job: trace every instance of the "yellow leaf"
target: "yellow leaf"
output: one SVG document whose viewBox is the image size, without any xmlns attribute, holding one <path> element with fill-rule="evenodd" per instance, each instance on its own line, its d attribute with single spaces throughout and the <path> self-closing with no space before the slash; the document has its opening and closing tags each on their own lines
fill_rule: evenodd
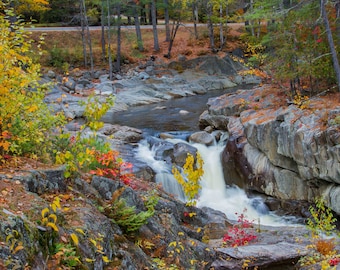
<svg viewBox="0 0 340 270">
<path fill-rule="evenodd" d="M 12 238 L 14 238 L 13 234 L 11 234 L 6 237 L 6 242 L 9 243 L 9 240 Z"/>
<path fill-rule="evenodd" d="M 37 111 L 38 107 L 37 105 L 33 105 L 28 108 L 28 112 L 33 112 Z"/>
<path fill-rule="evenodd" d="M 48 217 L 49 220 L 52 219 L 54 224 L 56 224 L 57 220 L 57 216 L 54 214 L 50 214 Z"/>
<path fill-rule="evenodd" d="M 48 208 L 44 208 L 41 212 L 42 218 L 44 219 L 49 212 L 49 209 Z"/>
<path fill-rule="evenodd" d="M 191 261 L 190 259 L 190 264 L 193 265 L 198 261 L 193 259 Z"/>
<path fill-rule="evenodd" d="M 73 242 L 77 247 L 79 243 L 78 236 L 76 234 L 72 233 L 71 232 L 70 236 Z"/>
<path fill-rule="evenodd" d="M 97 242 L 95 240 L 91 239 L 89 239 L 91 243 L 95 246 L 97 246 Z"/>
<path fill-rule="evenodd" d="M 14 254 L 15 254 L 19 251 L 25 248 L 23 247 L 25 246 L 19 245 L 11 252 Z"/>
<path fill-rule="evenodd" d="M 95 262 L 95 259 L 86 258 L 85 261 L 91 263 Z"/>
<path fill-rule="evenodd" d="M 46 217 L 41 220 L 41 221 L 44 226 L 47 222 L 48 224 L 48 218 Z"/>
<path fill-rule="evenodd" d="M 169 243 L 169 247 L 173 246 L 176 247 L 177 246 L 177 242 L 175 241 Z"/>
<path fill-rule="evenodd" d="M 84 231 L 82 229 L 78 228 L 77 227 L 76 231 L 84 235 L 85 236 L 86 235 Z"/>
<path fill-rule="evenodd" d="M 183 236 L 185 234 L 182 232 L 178 232 L 179 237 L 180 236 Z"/>
<path fill-rule="evenodd" d="M 109 263 L 110 261 L 107 256 L 102 256 L 102 258 L 105 263 Z"/>
<path fill-rule="evenodd" d="M 201 228 L 200 226 L 199 229 L 198 227 L 196 231 L 198 232 L 196 233 L 200 233 L 202 229 Z"/>
<path fill-rule="evenodd" d="M 56 226 L 57 225 L 51 222 L 49 222 L 45 225 L 48 227 L 51 227 L 54 231 L 58 232 L 58 227 Z"/>
</svg>

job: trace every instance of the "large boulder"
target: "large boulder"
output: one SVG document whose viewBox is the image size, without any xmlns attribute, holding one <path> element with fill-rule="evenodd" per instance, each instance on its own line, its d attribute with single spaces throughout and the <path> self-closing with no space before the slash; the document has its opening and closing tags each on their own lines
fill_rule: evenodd
<svg viewBox="0 0 340 270">
<path fill-rule="evenodd" d="M 192 134 L 189 138 L 189 141 L 196 143 L 198 143 L 203 144 L 208 146 L 213 144 L 215 140 L 214 136 L 209 133 L 205 131 L 200 131 L 202 132 L 196 132 Z"/>
</svg>

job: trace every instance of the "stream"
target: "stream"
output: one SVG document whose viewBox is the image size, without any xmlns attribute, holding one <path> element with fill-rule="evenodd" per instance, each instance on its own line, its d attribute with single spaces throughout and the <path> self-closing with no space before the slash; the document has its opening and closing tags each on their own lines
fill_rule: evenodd
<svg viewBox="0 0 340 270">
<path fill-rule="evenodd" d="M 172 100 L 150 105 L 145 105 L 131 108 L 127 111 L 115 113 L 108 119 L 103 120 L 115 124 L 124 125 L 142 129 L 146 138 L 139 143 L 134 155 L 136 159 L 144 162 L 153 169 L 156 174 L 156 182 L 161 183 L 164 190 L 174 195 L 180 200 L 185 201 L 184 193 L 171 172 L 172 167 L 165 161 L 156 158 L 156 153 L 159 149 L 159 145 L 150 146 L 147 137 L 159 137 L 159 133 L 171 133 L 175 137 L 166 141 L 175 144 L 180 142 L 188 143 L 186 139 L 188 135 L 194 132 L 199 131 L 198 122 L 200 114 L 206 109 L 206 104 L 209 98 L 219 96 L 227 92 L 226 91 L 212 91 L 205 95 L 200 95 Z M 270 211 L 268 209 L 261 197 L 248 197 L 245 191 L 235 186 L 231 186 L 227 185 L 229 179 L 224 179 L 222 165 L 220 157 L 229 135 L 226 132 L 225 136 L 213 145 L 208 147 L 201 144 L 190 144 L 197 149 L 204 161 L 204 174 L 201 180 L 201 184 L 202 188 L 197 201 L 197 206 L 202 207 L 206 206 L 223 212 L 231 220 L 237 220 L 240 214 L 244 214 L 248 220 L 263 225 L 278 226 L 294 224 L 296 220 L 292 217 L 281 217 Z M 234 89 L 228 89 L 228 93 L 236 90 Z"/>
<path fill-rule="evenodd" d="M 125 125 L 143 130 L 145 134 L 153 135 L 157 133 L 173 131 L 191 131 L 189 132 L 199 131 L 198 121 L 199 123 L 199 117 L 207 107 L 206 105 L 209 98 L 220 96 L 227 93 L 231 93 L 241 88 L 240 86 L 237 87 L 229 88 L 225 90 L 219 90 L 209 91 L 203 95 L 198 95 L 174 99 L 154 104 L 132 107 L 127 111 L 121 111 L 106 115 L 103 119 L 104 122 L 114 124 Z M 249 89 L 255 86 L 253 85 L 246 85 L 241 87 L 244 89 Z"/>
</svg>

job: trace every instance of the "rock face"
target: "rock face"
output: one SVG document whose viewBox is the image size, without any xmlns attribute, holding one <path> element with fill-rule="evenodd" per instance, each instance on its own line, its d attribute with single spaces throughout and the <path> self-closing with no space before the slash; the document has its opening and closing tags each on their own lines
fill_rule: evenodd
<svg viewBox="0 0 340 270">
<path fill-rule="evenodd" d="M 277 107 L 273 105 L 278 101 L 272 94 L 266 94 L 266 85 L 264 87 L 252 90 L 240 90 L 236 94 L 226 95 L 208 100 L 208 110 L 201 117 L 200 122 L 202 127 L 210 125 L 218 129 L 223 129 L 227 123 L 227 129 L 230 135 L 223 157 L 225 172 L 232 183 L 251 189 L 282 200 L 297 200 L 313 202 L 315 198 L 322 195 L 326 198 L 327 203 L 336 213 L 340 214 L 340 129 L 339 125 L 332 124 L 334 117 L 340 113 L 340 107 L 328 109 L 326 104 L 322 104 L 322 100 L 311 100 L 306 110 L 294 105 Z"/>
</svg>

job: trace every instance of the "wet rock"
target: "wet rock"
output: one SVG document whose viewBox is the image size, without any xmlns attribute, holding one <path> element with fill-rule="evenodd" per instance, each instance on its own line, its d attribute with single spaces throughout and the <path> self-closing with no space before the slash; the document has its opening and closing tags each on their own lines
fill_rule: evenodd
<svg viewBox="0 0 340 270">
<path fill-rule="evenodd" d="M 138 129 L 126 126 L 114 125 L 109 124 L 105 124 L 104 127 L 98 132 L 103 134 L 106 136 L 111 136 L 115 139 L 121 141 L 129 143 L 135 143 L 140 141 L 143 137 L 142 131 Z"/>
<path fill-rule="evenodd" d="M 185 164 L 188 154 L 190 154 L 194 156 L 195 158 L 197 151 L 198 150 L 194 147 L 185 143 L 176 143 L 173 148 L 173 153 L 171 157 L 172 161 L 172 162 L 181 167 Z"/>
<path fill-rule="evenodd" d="M 215 140 L 214 136 L 209 133 L 205 131 L 200 131 L 202 132 L 196 132 L 192 134 L 189 138 L 189 141 L 196 143 L 204 144 L 205 145 L 209 146 L 213 144 Z"/>
<path fill-rule="evenodd" d="M 214 129 L 227 130 L 227 126 L 229 121 L 229 118 L 225 116 L 221 115 L 212 115 L 206 110 L 200 115 L 199 122 L 199 126 L 202 130 L 203 129 L 208 126 L 210 126 L 214 128 Z"/>
</svg>

